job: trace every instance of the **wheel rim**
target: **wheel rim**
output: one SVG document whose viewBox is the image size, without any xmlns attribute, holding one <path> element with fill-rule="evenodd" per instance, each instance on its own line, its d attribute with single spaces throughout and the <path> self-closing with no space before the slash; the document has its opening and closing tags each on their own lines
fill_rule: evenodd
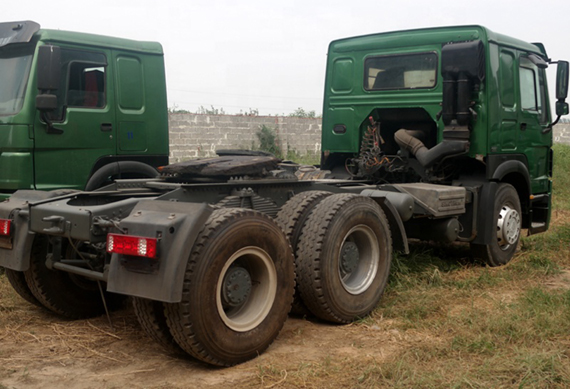
<svg viewBox="0 0 570 389">
<path fill-rule="evenodd" d="M 252 246 L 243 248 L 234 253 L 224 265 L 217 283 L 216 298 L 217 310 L 224 323 L 231 329 L 238 332 L 245 332 L 254 329 L 265 319 L 272 307 L 275 300 L 277 287 L 277 274 L 274 262 L 269 255 L 261 248 Z"/>
<path fill-rule="evenodd" d="M 361 294 L 367 290 L 373 282 L 378 271 L 380 250 L 378 240 L 372 229 L 365 225 L 359 225 L 352 228 L 346 235 L 341 246 L 339 258 L 338 271 L 342 286 L 349 293 L 355 295 Z"/>
<path fill-rule="evenodd" d="M 520 234 L 520 228 L 521 224 L 519 212 L 507 205 L 503 205 L 499 213 L 497 224 L 497 236 L 499 247 L 504 251 L 517 242 Z"/>
</svg>

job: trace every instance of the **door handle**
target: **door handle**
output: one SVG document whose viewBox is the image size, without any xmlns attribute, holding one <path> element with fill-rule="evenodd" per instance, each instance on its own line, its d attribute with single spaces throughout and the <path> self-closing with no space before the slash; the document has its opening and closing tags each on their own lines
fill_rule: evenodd
<svg viewBox="0 0 570 389">
<path fill-rule="evenodd" d="M 103 132 L 108 132 L 112 131 L 112 124 L 110 123 L 102 123 L 100 127 L 100 130 Z"/>
<path fill-rule="evenodd" d="M 527 123 L 520 123 L 520 130 L 525 131 L 527 127 Z"/>
</svg>

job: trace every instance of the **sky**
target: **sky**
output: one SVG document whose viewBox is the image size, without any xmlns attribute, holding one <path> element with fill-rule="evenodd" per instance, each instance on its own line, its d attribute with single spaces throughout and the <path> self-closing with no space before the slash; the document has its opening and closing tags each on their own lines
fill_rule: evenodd
<svg viewBox="0 0 570 389">
<path fill-rule="evenodd" d="M 432 0 L 343 0 L 274 1 L 270 0 L 100 0 L 93 2 L 58 0 L 22 0 L 8 2 L 3 6 L 2 21 L 34 20 L 44 28 L 92 33 L 145 41 L 159 41 L 164 47 L 169 107 L 196 112 L 200 107 L 221 109 L 230 114 L 257 110 L 260 115 L 287 115 L 299 108 L 321 114 L 327 49 L 332 40 L 353 36 L 405 29 L 466 24 L 481 24 L 497 32 L 531 42 L 543 42 L 550 58 L 570 60 L 570 0 L 543 0 L 539 2 L 502 0 L 454 1 Z M 549 69 L 550 95 L 554 94 L 553 81 L 556 73 Z"/>
</svg>

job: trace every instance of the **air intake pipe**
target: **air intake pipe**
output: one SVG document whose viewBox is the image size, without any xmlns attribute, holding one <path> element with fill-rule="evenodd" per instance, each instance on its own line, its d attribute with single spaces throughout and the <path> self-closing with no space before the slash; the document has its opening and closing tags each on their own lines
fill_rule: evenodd
<svg viewBox="0 0 570 389">
<path fill-rule="evenodd" d="M 402 149 L 407 150 L 412 153 L 423 167 L 428 168 L 438 161 L 447 156 L 455 155 L 463 153 L 467 151 L 469 146 L 469 142 L 462 140 L 445 140 L 430 149 L 429 149 L 418 139 L 414 135 L 414 131 L 400 129 L 393 135 L 396 142 Z"/>
</svg>

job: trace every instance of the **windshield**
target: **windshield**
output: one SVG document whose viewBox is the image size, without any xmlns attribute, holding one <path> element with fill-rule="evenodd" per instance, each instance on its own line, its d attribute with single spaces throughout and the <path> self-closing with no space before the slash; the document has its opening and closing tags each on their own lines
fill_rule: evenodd
<svg viewBox="0 0 570 389">
<path fill-rule="evenodd" d="M 12 115 L 17 113 L 21 110 L 24 100 L 25 90 L 29 76 L 32 59 L 33 46 L 27 45 L 24 47 L 6 47 L 0 50 L 0 115 Z"/>
</svg>

